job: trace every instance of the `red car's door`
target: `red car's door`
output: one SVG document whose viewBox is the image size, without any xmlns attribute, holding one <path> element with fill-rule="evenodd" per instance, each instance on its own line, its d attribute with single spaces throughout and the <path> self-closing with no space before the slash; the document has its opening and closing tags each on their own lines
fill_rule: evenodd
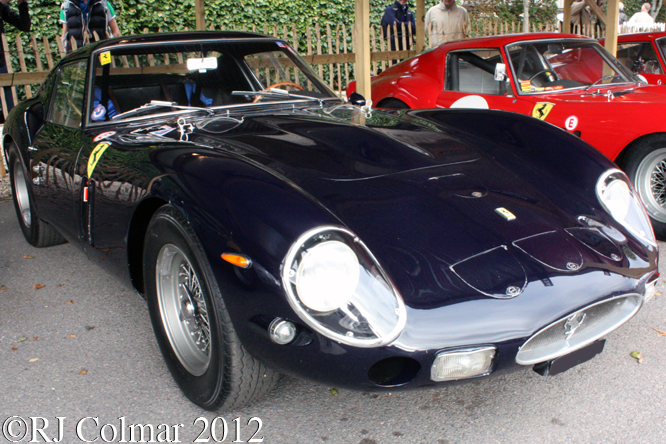
<svg viewBox="0 0 666 444">
<path fill-rule="evenodd" d="M 444 108 L 456 107 L 465 108 L 484 108 L 504 110 L 508 110 L 525 114 L 531 113 L 533 103 L 515 96 L 515 92 L 508 77 L 505 63 L 498 48 L 480 48 L 449 52 L 446 59 L 444 86 L 437 96 L 436 106 Z"/>
</svg>

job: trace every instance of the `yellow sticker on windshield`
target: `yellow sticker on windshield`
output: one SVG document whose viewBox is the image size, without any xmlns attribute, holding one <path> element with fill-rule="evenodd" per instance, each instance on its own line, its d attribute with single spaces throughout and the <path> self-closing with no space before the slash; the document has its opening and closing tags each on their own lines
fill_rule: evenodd
<svg viewBox="0 0 666 444">
<path fill-rule="evenodd" d="M 532 113 L 532 117 L 539 118 L 537 119 L 545 120 L 549 113 L 556 104 L 545 102 L 538 102 L 534 107 Z"/>
<path fill-rule="evenodd" d="M 100 63 L 102 66 L 111 63 L 111 56 L 109 51 L 108 51 L 100 54 Z"/>
<path fill-rule="evenodd" d="M 91 177 L 96 165 L 104 152 L 111 144 L 106 142 L 101 142 L 94 148 L 88 160 L 87 169 L 87 175 L 89 178 Z"/>
</svg>

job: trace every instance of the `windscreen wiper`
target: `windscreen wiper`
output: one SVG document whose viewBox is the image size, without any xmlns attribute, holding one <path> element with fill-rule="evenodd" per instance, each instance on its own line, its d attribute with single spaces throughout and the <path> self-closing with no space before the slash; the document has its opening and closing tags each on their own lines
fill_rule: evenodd
<svg viewBox="0 0 666 444">
<path fill-rule="evenodd" d="M 255 91 L 232 91 L 232 96 L 240 96 L 244 95 L 255 96 L 268 96 L 286 98 L 296 98 L 310 100 L 316 100 L 323 104 L 323 99 L 310 96 L 302 95 L 284 90 L 275 88 L 265 89 L 267 90 Z"/>
<path fill-rule="evenodd" d="M 199 107 L 185 106 L 179 105 L 175 102 L 153 100 L 139 107 L 117 115 L 113 116 L 112 120 L 134 116 L 145 112 L 163 108 L 168 108 L 184 110 L 200 111 L 204 111 L 211 115 L 215 114 L 215 111 L 211 109 Z"/>
</svg>

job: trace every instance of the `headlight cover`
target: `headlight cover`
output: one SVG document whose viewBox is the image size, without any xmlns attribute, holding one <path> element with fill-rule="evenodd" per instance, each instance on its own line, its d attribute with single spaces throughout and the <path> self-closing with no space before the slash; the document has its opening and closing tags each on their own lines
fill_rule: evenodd
<svg viewBox="0 0 666 444">
<path fill-rule="evenodd" d="M 289 303 L 306 324 L 323 335 L 344 344 L 366 348 L 383 346 L 391 342 L 400 334 L 406 323 L 406 308 L 399 293 L 369 250 L 354 234 L 345 228 L 333 226 L 322 226 L 306 232 L 296 240 L 286 255 L 282 268 L 282 279 Z"/>
<path fill-rule="evenodd" d="M 596 193 L 599 201 L 607 212 L 618 222 L 635 235 L 655 246 L 656 246 L 656 239 L 649 218 L 642 202 L 625 173 L 617 169 L 611 169 L 602 174 L 598 180 L 596 188 Z"/>
</svg>

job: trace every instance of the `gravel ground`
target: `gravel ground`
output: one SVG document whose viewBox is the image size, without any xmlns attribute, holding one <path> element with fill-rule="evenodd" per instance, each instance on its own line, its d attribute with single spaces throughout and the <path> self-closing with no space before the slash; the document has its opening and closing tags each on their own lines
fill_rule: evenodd
<svg viewBox="0 0 666 444">
<path fill-rule="evenodd" d="M 10 200 L 11 196 L 11 191 L 9 183 L 9 178 L 10 177 L 6 176 L 4 177 L 0 177 L 0 201 Z"/>
</svg>

